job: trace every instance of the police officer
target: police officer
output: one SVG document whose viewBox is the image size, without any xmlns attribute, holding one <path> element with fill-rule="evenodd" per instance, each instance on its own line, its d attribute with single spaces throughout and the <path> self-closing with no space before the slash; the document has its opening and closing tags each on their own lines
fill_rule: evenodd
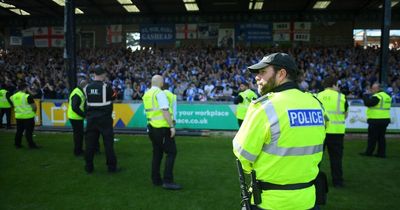
<svg viewBox="0 0 400 210">
<path fill-rule="evenodd" d="M 3 126 L 2 122 L 4 114 L 6 115 L 6 128 L 9 129 L 11 128 L 11 107 L 12 103 L 10 99 L 11 95 L 11 94 L 7 89 L 6 85 L 1 85 L 0 88 L 0 128 L 3 128 Z"/>
<path fill-rule="evenodd" d="M 153 152 L 151 177 L 153 185 L 157 186 L 161 186 L 166 189 L 175 190 L 181 189 L 180 185 L 174 183 L 173 168 L 177 152 L 176 145 L 174 138 L 176 132 L 169 108 L 169 104 L 167 96 L 159 87 L 163 87 L 163 78 L 159 75 L 152 76 L 151 84 L 151 88 L 144 93 L 143 100 L 146 115 L 148 122 L 148 131 L 149 137 L 152 142 Z M 160 167 L 164 151 L 166 154 L 166 161 L 163 179 L 161 178 L 160 171 Z"/>
<path fill-rule="evenodd" d="M 117 160 L 113 146 L 114 142 L 113 121 L 112 117 L 113 107 L 112 99 L 113 101 L 113 91 L 111 87 L 104 82 L 106 78 L 106 72 L 102 67 L 97 67 L 94 72 L 94 81 L 92 82 L 84 88 L 87 106 L 86 115 L 87 122 L 85 144 L 86 145 L 85 156 L 86 164 L 85 169 L 87 173 L 92 173 L 94 169 L 93 164 L 93 160 L 97 142 L 101 133 L 103 139 L 106 156 L 106 162 L 109 172 L 117 172 Z"/>
<path fill-rule="evenodd" d="M 83 155 L 83 148 L 84 126 L 84 120 L 86 113 L 86 98 L 83 89 L 87 84 L 86 80 L 82 80 L 79 85 L 78 87 L 74 88 L 69 97 L 69 105 L 67 114 L 73 130 L 74 150 L 74 155 L 77 156 Z"/>
<path fill-rule="evenodd" d="M 33 140 L 33 134 L 35 123 L 34 119 L 36 115 L 36 105 L 32 96 L 27 93 L 27 85 L 24 83 L 20 83 L 18 86 L 18 91 L 14 94 L 10 98 L 14 107 L 16 121 L 17 123 L 17 129 L 15 137 L 15 148 L 22 148 L 21 142 L 22 140 L 22 136 L 25 130 L 25 136 L 27 141 L 30 148 L 35 149 L 39 148 Z"/>
<path fill-rule="evenodd" d="M 379 82 L 372 85 L 370 92 L 373 94 L 371 98 L 368 93 L 363 96 L 364 105 L 367 106 L 367 110 L 368 136 L 368 142 L 367 146 L 366 151 L 359 154 L 366 156 L 372 156 L 375 149 L 376 143 L 378 146 L 377 152 L 375 155 L 376 157 L 385 158 L 386 156 L 386 142 L 385 135 L 387 127 L 390 122 L 390 111 L 392 99 L 388 94 L 381 90 Z"/>
<path fill-rule="evenodd" d="M 258 63 L 248 67 L 249 71 L 256 74 L 255 78 L 258 86 L 258 91 L 261 97 L 251 103 L 243 123 L 233 141 L 234 153 L 241 163 L 244 171 L 248 173 L 256 171 L 257 187 L 262 193 L 253 193 L 253 198 L 260 198 L 259 203 L 253 203 L 252 209 L 313 209 L 316 199 L 315 188 L 313 182 L 319 172 L 318 165 L 322 158 L 323 146 L 323 141 L 325 137 L 325 127 L 324 112 L 319 101 L 310 94 L 300 91 L 296 83 L 298 79 L 299 71 L 293 58 L 285 53 L 276 53 L 266 56 Z"/>
<path fill-rule="evenodd" d="M 343 148 L 343 142 L 345 131 L 345 119 L 347 116 L 348 104 L 346 100 L 345 95 L 340 92 L 337 83 L 337 79 L 334 77 L 328 77 L 324 79 L 323 83 L 325 90 L 319 93 L 318 93 L 317 97 L 322 103 L 329 120 L 326 124 L 327 124 L 326 132 L 326 136 L 324 144 L 328 151 L 330 162 L 332 179 L 334 187 L 343 187 L 343 172 L 342 168 Z"/>
<path fill-rule="evenodd" d="M 244 82 L 240 84 L 240 88 L 239 86 L 241 92 L 238 95 L 234 100 L 234 104 L 237 104 L 236 112 L 236 116 L 238 120 L 239 127 L 240 127 L 246 114 L 248 107 L 251 101 L 256 99 L 257 98 L 257 94 L 252 91 L 249 87 L 248 83 Z"/>
</svg>

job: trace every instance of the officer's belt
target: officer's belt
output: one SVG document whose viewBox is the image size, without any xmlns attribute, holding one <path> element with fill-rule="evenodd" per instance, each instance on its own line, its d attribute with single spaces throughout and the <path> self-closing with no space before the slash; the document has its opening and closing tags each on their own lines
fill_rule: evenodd
<svg viewBox="0 0 400 210">
<path fill-rule="evenodd" d="M 257 183 L 260 189 L 265 190 L 297 190 L 306 188 L 311 187 L 314 183 L 314 181 L 313 181 L 306 183 L 288 184 L 283 185 L 275 184 L 267 182 L 264 182 L 257 180 Z"/>
</svg>

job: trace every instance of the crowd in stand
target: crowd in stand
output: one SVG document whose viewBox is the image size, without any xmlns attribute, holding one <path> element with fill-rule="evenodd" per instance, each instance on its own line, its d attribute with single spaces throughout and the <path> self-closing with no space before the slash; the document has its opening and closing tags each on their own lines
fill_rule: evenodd
<svg viewBox="0 0 400 210">
<path fill-rule="evenodd" d="M 246 71 L 246 67 L 257 62 L 265 55 L 277 51 L 286 52 L 294 56 L 300 68 L 304 73 L 298 82 L 301 89 L 311 92 L 318 92 L 322 90 L 321 81 L 329 75 L 334 75 L 339 78 L 340 87 L 348 98 L 359 98 L 373 82 L 378 81 L 379 49 L 375 48 L 366 49 L 355 47 L 294 48 L 284 49 L 275 48 L 261 49 L 237 48 L 233 50 L 227 50 L 212 48 L 193 48 L 189 47 L 177 49 L 143 49 L 132 52 L 128 49 L 118 48 L 84 49 L 77 52 L 78 79 L 90 79 L 93 75 L 92 71 L 99 64 L 109 71 L 108 78 L 118 96 L 118 100 L 140 100 L 144 93 L 150 86 L 150 80 L 153 74 L 163 74 L 168 88 L 177 95 L 178 100 L 193 101 L 231 101 L 238 93 L 238 88 L 241 82 L 248 82 L 251 89 L 256 89 L 254 78 Z M 31 48 L 13 48 L 8 50 L 0 49 L 0 84 L 5 84 L 11 91 L 15 90 L 17 82 L 24 81 L 29 85 L 29 89 L 34 98 L 43 99 L 67 99 L 69 94 L 68 87 L 67 74 L 65 70 L 62 49 L 50 48 L 45 49 Z M 400 51 L 391 49 L 389 58 L 388 85 L 385 91 L 391 95 L 395 103 L 400 103 Z"/>
</svg>

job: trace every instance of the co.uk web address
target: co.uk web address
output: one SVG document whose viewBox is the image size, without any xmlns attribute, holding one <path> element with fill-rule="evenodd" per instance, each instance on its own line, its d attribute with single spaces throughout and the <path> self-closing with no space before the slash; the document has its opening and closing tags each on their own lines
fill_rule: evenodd
<svg viewBox="0 0 400 210">
<path fill-rule="evenodd" d="M 176 122 L 178 124 L 208 124 L 208 120 L 205 118 L 201 119 L 177 119 Z"/>
</svg>

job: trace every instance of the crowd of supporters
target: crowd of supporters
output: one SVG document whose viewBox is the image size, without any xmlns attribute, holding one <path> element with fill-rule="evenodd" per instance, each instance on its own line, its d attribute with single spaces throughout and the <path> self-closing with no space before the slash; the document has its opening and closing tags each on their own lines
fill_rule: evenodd
<svg viewBox="0 0 400 210">
<path fill-rule="evenodd" d="M 214 48 L 195 48 L 187 47 L 176 49 L 144 49 L 133 51 L 122 48 L 81 49 L 77 52 L 78 79 L 90 79 L 93 75 L 92 71 L 98 65 L 102 66 L 109 71 L 108 80 L 112 85 L 119 100 L 140 100 L 144 93 L 150 86 L 151 77 L 155 74 L 163 75 L 168 88 L 178 96 L 178 100 L 193 101 L 231 101 L 238 93 L 238 88 L 241 82 L 248 82 L 251 89 L 256 89 L 255 82 L 246 70 L 246 67 L 257 62 L 266 54 L 279 51 L 291 54 L 295 57 L 299 67 L 304 73 L 298 82 L 301 89 L 311 92 L 318 92 L 323 89 L 321 83 L 324 78 L 330 75 L 334 75 L 339 78 L 339 85 L 348 98 L 359 98 L 373 82 L 378 81 L 379 69 L 379 56 L 380 52 L 379 48 L 339 47 L 307 48 L 296 48 L 282 49 L 272 48 L 260 49 L 238 48 L 231 50 L 226 50 Z M 15 90 L 18 82 L 26 82 L 33 97 L 41 99 L 66 99 L 69 93 L 67 75 L 64 64 L 62 49 L 50 48 L 45 49 L 33 48 L 14 48 L 10 49 L 0 49 L 0 84 L 5 84 L 10 91 Z M 389 58 L 388 79 L 388 84 L 385 91 L 391 95 L 395 103 L 400 103 L 400 51 L 391 49 Z"/>
</svg>

